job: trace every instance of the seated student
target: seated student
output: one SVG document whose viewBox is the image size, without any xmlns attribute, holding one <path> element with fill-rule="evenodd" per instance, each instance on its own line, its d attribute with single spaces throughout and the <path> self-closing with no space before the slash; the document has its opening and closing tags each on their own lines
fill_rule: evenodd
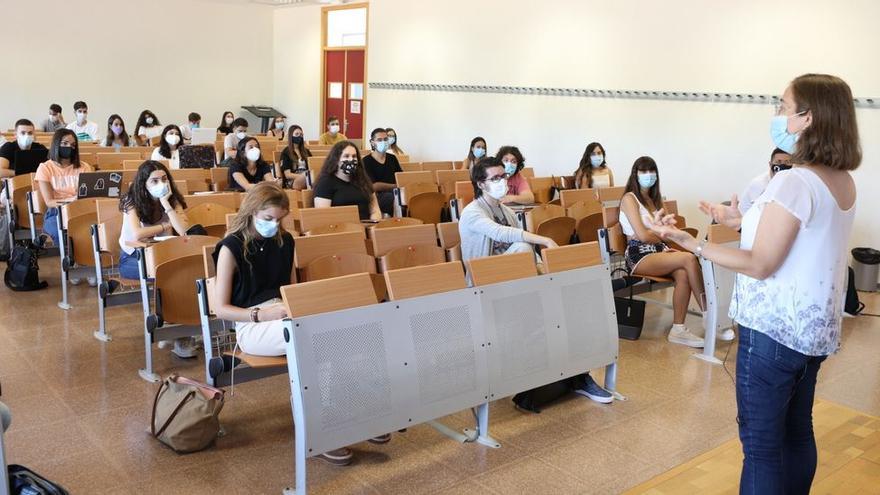
<svg viewBox="0 0 880 495">
<path fill-rule="evenodd" d="M 372 131 L 370 142 L 372 153 L 363 158 L 364 169 L 372 182 L 372 189 L 376 194 L 380 210 L 384 214 L 389 216 L 393 214 L 394 199 L 392 190 L 396 187 L 395 172 L 403 172 L 396 156 L 386 153 L 388 149 L 388 139 L 387 132 L 382 128 L 377 128 Z"/>
<path fill-rule="evenodd" d="M 43 223 L 43 234 L 49 236 L 57 247 L 59 242 L 58 221 L 58 208 L 64 203 L 70 202 L 77 199 L 78 177 L 81 172 L 92 172 L 93 168 L 89 164 L 80 161 L 78 140 L 74 131 L 67 129 L 61 129 L 54 134 L 49 150 L 49 160 L 39 165 L 35 175 L 35 179 L 39 187 L 40 196 L 48 209 L 44 212 Z M 69 281 L 75 285 L 80 280 L 72 279 Z M 45 237 L 41 236 L 41 244 L 45 244 Z M 94 278 L 89 276 L 89 283 L 93 283 Z"/>
<path fill-rule="evenodd" d="M 236 156 L 230 163 L 228 171 L 228 179 L 229 189 L 233 191 L 245 192 L 250 190 L 257 184 L 264 181 L 270 182 L 275 181 L 272 172 L 272 167 L 263 159 L 259 143 L 255 137 L 246 137 L 238 143 Z"/>
<path fill-rule="evenodd" d="M 74 105 L 74 109 L 76 120 L 68 124 L 65 129 L 72 130 L 79 141 L 94 142 L 100 141 L 97 123 L 88 121 L 88 107 L 86 103 L 82 101 L 77 101 Z"/>
<path fill-rule="evenodd" d="M 120 151 L 123 148 L 135 145 L 134 141 L 125 130 L 125 125 L 123 120 L 118 114 L 113 114 L 108 118 L 106 135 L 101 142 L 101 146 L 106 147 L 113 147 L 116 151 Z"/>
<path fill-rule="evenodd" d="M 151 139 L 161 135 L 163 130 L 163 128 L 159 120 L 151 110 L 143 110 L 138 118 L 134 132 L 135 138 L 138 146 L 149 146 Z"/>
<path fill-rule="evenodd" d="M 399 146 L 396 131 L 391 127 L 385 129 L 388 137 L 388 144 L 389 146 L 387 152 L 393 155 L 398 156 L 407 154 Z"/>
<path fill-rule="evenodd" d="M 498 151 L 496 157 L 501 160 L 504 165 L 507 178 L 508 194 L 502 199 L 502 203 L 509 204 L 530 204 L 534 203 L 534 195 L 531 190 L 528 181 L 520 173 L 525 165 L 525 160 L 517 147 L 513 146 L 503 146 Z"/>
<path fill-rule="evenodd" d="M 201 115 L 195 112 L 191 112 L 188 116 L 188 123 L 181 127 L 182 135 L 186 144 L 190 143 L 192 139 L 192 130 L 200 127 Z"/>
<path fill-rule="evenodd" d="M 189 225 L 185 212 L 186 204 L 182 195 L 178 192 L 168 169 L 160 162 L 149 160 L 139 166 L 128 193 L 120 198 L 119 208 L 123 215 L 123 221 L 118 241 L 120 246 L 119 272 L 121 277 L 135 280 L 139 278 L 138 260 L 135 251 L 136 245 L 148 242 L 157 236 L 178 235 L 186 235 Z M 183 359 L 197 356 L 193 337 L 175 339 L 172 352 Z M 159 341 L 159 348 L 165 348 L 170 341 Z"/>
<path fill-rule="evenodd" d="M 663 277 L 674 278 L 673 306 L 673 325 L 667 338 L 669 342 L 700 348 L 704 346 L 704 339 L 688 330 L 685 323 L 689 301 L 692 293 L 701 309 L 705 312 L 702 271 L 697 258 L 691 253 L 672 250 L 656 235 L 649 230 L 648 226 L 652 225 L 652 215 L 663 207 L 657 164 L 652 158 L 643 155 L 634 162 L 620 205 L 619 224 L 628 241 L 625 253 L 626 266 L 633 275 L 641 275 Z"/>
<path fill-rule="evenodd" d="M 288 131 L 288 146 L 281 152 L 281 172 L 287 187 L 298 190 L 306 189 L 306 177 L 305 173 L 308 169 L 307 160 L 312 154 L 305 145 L 304 134 L 302 128 L 298 125 L 292 125 Z"/>
<path fill-rule="evenodd" d="M 575 189 L 582 189 L 593 188 L 614 187 L 613 173 L 605 161 L 605 152 L 603 147 L 598 142 L 593 142 L 588 144 L 580 161 L 578 168 L 575 172 Z"/>
<path fill-rule="evenodd" d="M 462 169 L 470 169 L 481 159 L 486 156 L 487 147 L 485 139 L 479 136 L 472 139 L 467 157 L 462 161 Z"/>
<path fill-rule="evenodd" d="M 335 116 L 330 116 L 327 121 L 327 125 L 328 131 L 320 135 L 319 140 L 319 145 L 334 145 L 340 142 L 347 141 L 348 138 L 343 134 L 339 132 L 340 128 L 339 119 Z"/>
<path fill-rule="evenodd" d="M 558 247 L 551 238 L 534 234 L 518 227 L 518 223 L 514 212 L 501 202 L 508 195 L 508 182 L 505 166 L 500 159 L 491 156 L 480 159 L 469 171 L 475 198 L 463 209 L 458 225 L 461 239 L 462 261 L 481 257 L 522 252 L 534 252 L 534 245 L 541 245 L 547 247 Z"/>
<path fill-rule="evenodd" d="M 162 132 L 159 146 L 154 149 L 151 156 L 151 160 L 169 160 L 170 169 L 179 169 L 179 149 L 182 139 L 182 134 L 181 129 L 176 125 L 172 124 L 165 127 Z"/>
<path fill-rule="evenodd" d="M 232 122 L 232 132 L 227 134 L 224 140 L 224 161 L 235 158 L 240 141 L 247 137 L 248 122 L 246 119 L 239 117 Z"/>
<path fill-rule="evenodd" d="M 790 169 L 791 155 L 781 149 L 777 148 L 772 151 L 768 170 L 752 179 L 738 200 L 738 204 L 732 206 L 737 207 L 742 214 L 745 214 L 758 197 L 763 193 L 770 181 L 778 172 Z"/>
<path fill-rule="evenodd" d="M 357 205 L 361 220 L 378 220 L 382 218 L 381 212 L 369 178 L 362 166 L 358 149 L 351 141 L 343 141 L 333 146 L 325 160 L 314 186 L 314 207 L 323 207 Z"/>
<path fill-rule="evenodd" d="M 24 150 L 46 150 L 45 146 L 39 143 L 34 142 L 34 135 L 35 129 L 33 123 L 29 120 L 25 119 L 21 119 L 15 122 L 15 141 L 5 143 L 0 146 L 0 178 L 15 177 L 15 157 L 17 151 Z"/>
<path fill-rule="evenodd" d="M 62 114 L 62 107 L 58 104 L 54 103 L 50 105 L 48 117 L 40 123 L 39 129 L 44 132 L 54 132 L 59 129 L 66 128 L 67 125 Z"/>
<path fill-rule="evenodd" d="M 235 119 L 233 111 L 226 111 L 221 118 L 221 120 L 217 128 L 217 132 L 222 134 L 227 135 L 233 132 L 232 126 Z"/>
<path fill-rule="evenodd" d="M 270 128 L 266 135 L 268 137 L 274 137 L 281 141 L 283 141 L 286 137 L 286 120 L 283 116 L 279 116 L 274 118 L 274 123 L 272 128 Z"/>
</svg>

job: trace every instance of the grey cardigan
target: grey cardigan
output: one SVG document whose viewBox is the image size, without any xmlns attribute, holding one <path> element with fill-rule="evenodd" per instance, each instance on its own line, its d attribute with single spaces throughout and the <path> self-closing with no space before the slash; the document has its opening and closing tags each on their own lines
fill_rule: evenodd
<svg viewBox="0 0 880 495">
<path fill-rule="evenodd" d="M 524 231 L 517 227 L 509 227 L 497 223 L 493 215 L 487 206 L 483 199 L 477 198 L 466 206 L 462 213 L 458 223 L 461 241 L 462 260 L 466 261 L 473 258 L 485 257 L 492 255 L 492 241 L 511 243 L 523 241 Z M 515 213 L 505 205 L 499 204 L 500 208 L 510 226 L 518 224 Z"/>
</svg>

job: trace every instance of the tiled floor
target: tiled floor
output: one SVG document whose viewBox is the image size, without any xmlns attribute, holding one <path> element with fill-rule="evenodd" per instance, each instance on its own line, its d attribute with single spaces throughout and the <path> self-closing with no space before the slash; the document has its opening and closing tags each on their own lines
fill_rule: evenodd
<svg viewBox="0 0 880 495">
<path fill-rule="evenodd" d="M 94 290 L 84 286 L 71 288 L 72 310 L 62 311 L 56 305 L 59 298 L 57 257 L 41 260 L 42 274 L 53 286 L 35 293 L 14 293 L 0 287 L 0 308 L 6 308 L 0 326 L 0 378 L 3 384 L 3 400 L 13 409 L 13 425 L 6 437 L 10 461 L 24 464 L 68 487 L 74 493 L 173 493 L 276 494 L 293 482 L 292 424 L 285 376 L 239 384 L 220 416 L 228 433 L 214 448 L 197 454 L 176 455 L 147 434 L 149 410 L 155 389 L 136 375 L 144 360 L 140 306 L 110 308 L 108 313 L 113 342 L 104 344 L 91 337 L 97 323 Z M 638 342 L 621 341 L 619 388 L 630 400 L 603 406 L 576 395 L 544 410 L 540 415 L 524 415 L 512 408 L 508 398 L 492 404 L 492 435 L 504 444 L 501 449 L 455 444 L 427 426 L 415 426 L 382 447 L 365 443 L 355 446 L 357 462 L 346 468 L 333 467 L 316 460 L 308 461 L 311 493 L 441 494 L 490 493 L 619 493 L 725 443 L 736 435 L 733 381 L 726 370 L 689 357 L 693 350 L 666 343 L 663 333 L 671 321 L 671 312 L 650 306 L 645 332 Z M 820 374 L 818 396 L 872 415 L 880 416 L 880 318 L 863 317 L 845 322 L 843 351 L 826 362 Z M 156 349 L 156 370 L 163 375 L 173 371 L 202 379 L 202 359 L 184 361 Z M 468 426 L 469 411 L 443 419 L 449 426 Z M 862 294 L 870 312 L 880 311 L 880 296 Z M 726 369 L 733 373 L 735 347 L 727 357 Z M 717 356 L 724 358 L 730 346 L 720 343 Z"/>
<path fill-rule="evenodd" d="M 818 400 L 814 408 L 814 424 L 819 460 L 813 483 L 813 494 L 842 493 L 880 494 L 880 419 L 825 400 Z M 737 439 L 733 439 L 716 448 L 628 491 L 627 495 L 646 495 L 737 494 L 743 456 L 740 443 Z"/>
</svg>

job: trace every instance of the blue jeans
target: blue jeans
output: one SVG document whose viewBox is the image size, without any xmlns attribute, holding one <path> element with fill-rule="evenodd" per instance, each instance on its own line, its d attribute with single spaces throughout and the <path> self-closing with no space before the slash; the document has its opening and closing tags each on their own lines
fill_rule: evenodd
<svg viewBox="0 0 880 495">
<path fill-rule="evenodd" d="M 121 277 L 127 279 L 137 280 L 140 278 L 139 267 L 138 268 L 139 261 L 137 257 L 136 252 L 132 254 L 128 254 L 124 251 L 120 251 L 119 272 Z"/>
<path fill-rule="evenodd" d="M 743 446 L 744 458 L 740 484 L 740 494 L 808 494 L 816 470 L 817 454 L 812 425 L 812 409 L 818 370 L 827 356 L 808 356 L 786 347 L 760 332 L 740 326 L 736 374 L 736 395 L 738 411 L 739 435 Z"/>
<path fill-rule="evenodd" d="M 49 235 L 53 241 L 55 247 L 59 246 L 58 217 L 59 212 L 58 208 L 48 208 L 43 217 L 43 233 Z"/>
</svg>

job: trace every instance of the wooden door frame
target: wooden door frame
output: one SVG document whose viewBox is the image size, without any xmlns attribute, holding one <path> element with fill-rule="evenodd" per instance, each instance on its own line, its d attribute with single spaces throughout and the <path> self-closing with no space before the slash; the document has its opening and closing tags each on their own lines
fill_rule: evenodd
<svg viewBox="0 0 880 495">
<path fill-rule="evenodd" d="M 326 72 L 326 52 L 331 51 L 364 50 L 364 85 L 361 103 L 362 121 L 362 142 L 367 135 L 366 130 L 367 84 L 367 71 L 369 35 L 369 2 L 363 2 L 342 5 L 322 7 L 321 18 L 321 68 L 320 83 L 321 87 L 320 98 L 321 118 L 319 136 L 325 132 L 327 115 L 326 103 L 327 95 Z M 366 8 L 366 22 L 365 45 L 361 46 L 327 47 L 327 20 L 328 12 L 338 10 L 348 10 Z M 347 79 L 347 57 L 346 60 L 346 72 L 345 79 Z M 343 95 L 349 89 L 344 86 Z M 344 106 L 343 119 L 347 110 Z"/>
</svg>

